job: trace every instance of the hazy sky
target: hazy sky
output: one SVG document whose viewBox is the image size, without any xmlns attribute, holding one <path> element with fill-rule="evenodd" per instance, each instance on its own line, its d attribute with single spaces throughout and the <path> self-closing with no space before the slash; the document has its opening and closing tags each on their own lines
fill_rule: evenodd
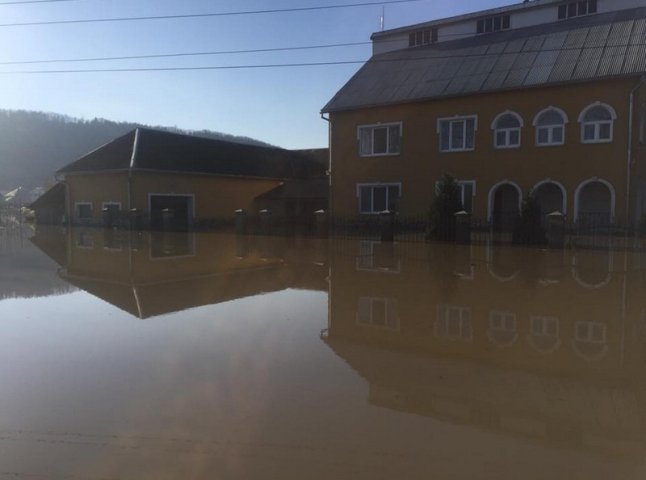
<svg viewBox="0 0 646 480">
<path fill-rule="evenodd" d="M 0 108 L 42 110 L 86 118 L 100 117 L 193 129 L 208 129 L 257 138 L 287 148 L 323 147 L 327 145 L 327 125 L 319 118 L 320 109 L 360 66 L 343 65 L 293 68 L 206 71 L 21 75 L 0 74 Z M 369 41 L 370 34 L 379 29 L 380 6 L 305 12 L 229 17 L 91 24 L 10 27 L 0 25 L 0 62 L 14 61 L 232 50 L 316 45 Z M 0 5 L 0 24 L 47 20 L 220 12 L 361 3 L 366 0 L 75 0 L 67 2 L 20 5 Z M 261 64 L 363 60 L 370 57 L 370 45 L 302 51 L 100 62 L 23 65 L 0 65 L 0 71 L 93 68 L 164 67 Z M 426 0 L 413 3 L 385 6 L 385 24 L 389 28 L 516 2 L 509 0 Z"/>
</svg>

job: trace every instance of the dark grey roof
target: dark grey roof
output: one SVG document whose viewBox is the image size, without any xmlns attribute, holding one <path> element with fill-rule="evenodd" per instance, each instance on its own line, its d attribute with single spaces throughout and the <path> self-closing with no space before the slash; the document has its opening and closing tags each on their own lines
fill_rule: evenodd
<svg viewBox="0 0 646 480">
<path fill-rule="evenodd" d="M 434 45 L 395 51 L 373 56 L 335 96 L 322 110 L 328 112 L 397 103 L 532 87 L 569 82 L 581 82 L 605 78 L 640 75 L 646 71 L 646 7 L 578 18 L 542 25 L 439 43 Z"/>
<path fill-rule="evenodd" d="M 230 176 L 286 179 L 293 178 L 308 178 L 323 175 L 326 167 L 312 157 L 304 153 L 272 147 L 265 147 L 140 128 L 114 140 L 61 169 L 58 173 L 62 174 L 132 170 L 137 171 L 153 171 Z"/>
</svg>

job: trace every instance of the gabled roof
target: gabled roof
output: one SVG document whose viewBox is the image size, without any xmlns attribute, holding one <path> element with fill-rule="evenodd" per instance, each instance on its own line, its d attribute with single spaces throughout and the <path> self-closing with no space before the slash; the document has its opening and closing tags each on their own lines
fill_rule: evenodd
<svg viewBox="0 0 646 480">
<path fill-rule="evenodd" d="M 41 195 L 33 202 L 27 208 L 34 210 L 56 206 L 64 207 L 65 201 L 65 187 L 61 182 L 57 183 Z"/>
<path fill-rule="evenodd" d="M 78 160 L 59 170 L 58 174 L 85 173 L 96 173 L 110 171 L 149 171 L 230 176 L 286 179 L 293 178 L 307 178 L 324 174 L 325 168 L 314 159 L 303 153 L 278 148 L 257 146 L 227 141 L 210 139 L 155 130 L 139 128 L 87 154 Z"/>
<path fill-rule="evenodd" d="M 324 108 L 322 112 L 329 112 L 490 92 L 610 78 L 642 75 L 646 70 L 646 8 L 637 8 L 596 15 L 434 44 L 429 46 L 395 51 L 373 56 Z"/>
</svg>

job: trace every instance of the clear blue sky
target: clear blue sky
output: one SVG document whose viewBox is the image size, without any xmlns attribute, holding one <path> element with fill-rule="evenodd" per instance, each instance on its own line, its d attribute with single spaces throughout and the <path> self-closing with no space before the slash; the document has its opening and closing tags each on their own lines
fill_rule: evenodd
<svg viewBox="0 0 646 480">
<path fill-rule="evenodd" d="M 193 129 L 208 129 L 252 137 L 287 148 L 327 147 L 327 126 L 319 117 L 320 109 L 357 69 L 360 65 L 333 66 L 250 70 L 24 75 L 0 75 L 0 108 L 37 110 L 61 113 L 84 118 L 101 117 L 119 121 L 131 121 Z M 203 51 L 235 50 L 369 41 L 370 34 L 379 29 L 380 6 L 360 8 L 247 16 L 117 23 L 12 27 L 0 27 L 0 61 L 93 57 Z M 78 0 L 60 3 L 0 6 L 0 23 L 8 23 L 79 18 L 113 17 L 290 8 L 323 5 L 359 3 L 365 0 Z M 0 65 L 0 70 L 190 66 L 366 60 L 370 55 L 370 45 L 320 50 L 200 57 L 41 65 Z M 509 0 L 479 0 L 475 1 L 427 0 L 414 3 L 385 6 L 385 24 L 389 28 L 516 2 Z"/>
</svg>

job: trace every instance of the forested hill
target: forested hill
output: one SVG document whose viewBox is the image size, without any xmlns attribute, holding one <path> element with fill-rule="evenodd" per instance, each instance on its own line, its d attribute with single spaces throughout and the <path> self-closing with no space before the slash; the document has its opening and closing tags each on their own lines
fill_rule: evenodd
<svg viewBox="0 0 646 480">
<path fill-rule="evenodd" d="M 124 122 L 119 123 L 103 119 L 83 120 L 60 115 L 40 112 L 0 110 L 0 190 L 11 190 L 21 186 L 25 190 L 51 184 L 55 171 L 86 153 L 138 127 L 145 126 L 139 124 Z M 228 140 L 259 145 L 268 144 L 246 137 L 239 137 L 205 130 L 189 132 L 170 127 L 152 127 L 175 132 L 187 133 L 203 137 Z"/>
</svg>

